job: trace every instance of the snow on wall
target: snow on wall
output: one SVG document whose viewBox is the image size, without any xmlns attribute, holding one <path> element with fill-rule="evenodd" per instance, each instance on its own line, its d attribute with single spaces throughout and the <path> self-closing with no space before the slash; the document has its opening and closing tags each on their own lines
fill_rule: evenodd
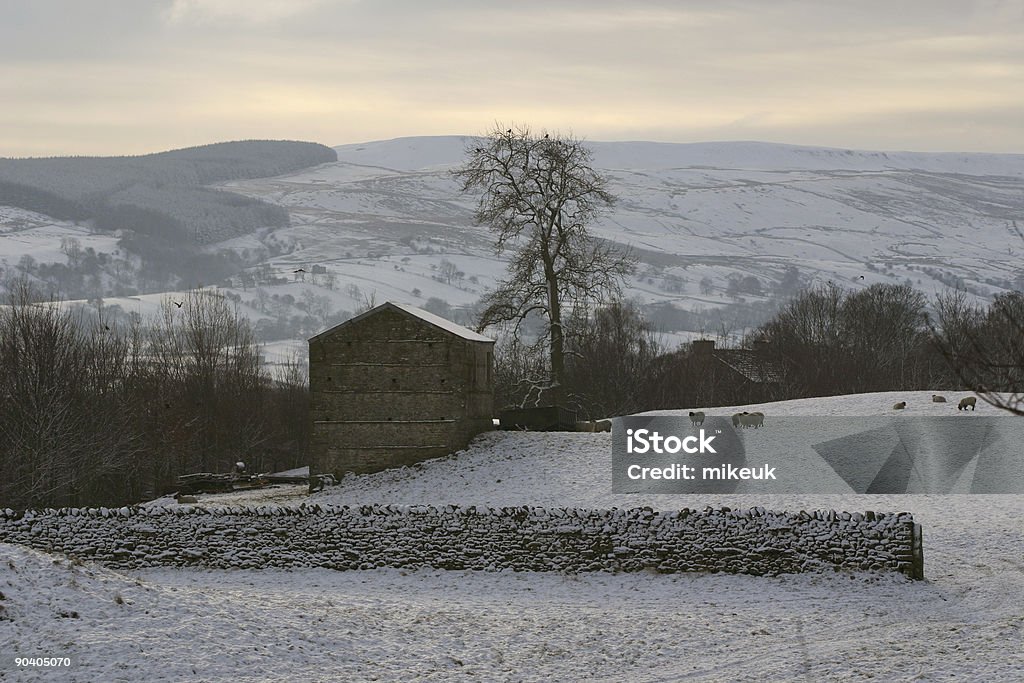
<svg viewBox="0 0 1024 683">
<path fill-rule="evenodd" d="M 714 509 L 656 512 L 649 508 L 599 510 L 524 507 L 392 506 L 303 506 L 297 507 L 151 508 L 143 507 L 68 509 L 17 512 L 0 510 L 0 542 L 18 543 L 99 562 L 114 568 L 193 565 L 214 568 L 317 567 L 345 570 L 381 567 L 534 571 L 698 571 L 766 575 L 835 569 L 898 572 L 921 579 L 920 530 L 909 513 L 775 512 L 759 507 L 746 510 Z"/>
</svg>

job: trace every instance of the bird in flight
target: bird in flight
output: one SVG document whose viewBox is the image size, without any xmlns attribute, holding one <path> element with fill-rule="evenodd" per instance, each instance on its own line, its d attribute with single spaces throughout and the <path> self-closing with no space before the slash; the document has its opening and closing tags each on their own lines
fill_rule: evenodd
<svg viewBox="0 0 1024 683">
<path fill-rule="evenodd" d="M 184 302 L 181 302 L 173 301 L 174 305 L 178 308 L 180 308 L 182 307 Z"/>
<path fill-rule="evenodd" d="M 307 272 L 302 268 L 299 268 L 292 272 L 297 273 L 303 273 Z"/>
</svg>

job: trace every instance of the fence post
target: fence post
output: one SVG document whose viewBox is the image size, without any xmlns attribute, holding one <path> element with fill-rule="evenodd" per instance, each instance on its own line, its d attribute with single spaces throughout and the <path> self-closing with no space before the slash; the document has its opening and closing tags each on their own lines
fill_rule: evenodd
<svg viewBox="0 0 1024 683">
<path fill-rule="evenodd" d="M 912 578 L 916 580 L 924 580 L 924 567 L 923 536 L 921 524 L 914 522 L 912 531 L 911 548 L 913 560 L 912 571 Z"/>
</svg>

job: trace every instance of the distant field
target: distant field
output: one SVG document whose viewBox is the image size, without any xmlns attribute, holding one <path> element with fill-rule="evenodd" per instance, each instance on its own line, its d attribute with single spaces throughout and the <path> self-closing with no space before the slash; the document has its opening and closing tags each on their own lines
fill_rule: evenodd
<svg viewBox="0 0 1024 683">
<path fill-rule="evenodd" d="M 799 288 L 831 281 L 855 290 L 877 283 L 910 284 L 929 297 L 957 286 L 979 301 L 1024 285 L 1024 224 L 1024 155 L 882 153 L 755 143 L 593 143 L 596 164 L 608 177 L 618 203 L 593 229 L 600 238 L 632 249 L 640 260 L 636 274 L 627 281 L 624 294 L 649 306 L 649 317 L 673 345 L 699 332 L 735 339 L 770 316 L 780 302 Z M 95 220 L 48 220 L 52 228 L 25 229 L 22 219 L 0 209 L 0 259 L 12 275 L 26 253 L 41 263 L 67 263 L 59 243 L 70 229 L 81 243 L 111 257 L 96 281 L 65 278 L 83 300 L 91 287 L 104 296 L 148 294 L 214 284 L 243 299 L 245 312 L 257 321 L 268 317 L 265 340 L 299 342 L 373 302 L 404 301 L 468 322 L 469 308 L 504 275 L 504 257 L 495 256 L 489 230 L 471 222 L 475 196 L 462 193 L 449 171 L 460 163 L 468 137 L 405 138 L 329 148 L 313 147 L 315 166 L 288 170 L 270 168 L 264 155 L 251 165 L 153 155 L 170 170 L 210 167 L 180 194 L 181 225 L 167 227 L 174 240 L 154 243 L 147 235 L 165 233 L 161 220 L 118 214 L 150 231 L 127 237 L 118 231 L 118 245 L 97 243 Z M 150 180 L 139 181 L 149 189 L 116 189 L 131 206 L 167 217 L 174 187 L 184 175 L 153 196 Z M 302 297 L 317 298 L 312 321 L 300 330 L 297 321 L 310 315 Z M 216 189 L 258 204 L 233 206 Z M 218 206 L 204 217 L 204 198 L 216 198 Z M 268 222 L 256 215 L 265 209 L 275 213 Z M 211 230 L 194 227 L 209 218 Z M 197 240 L 205 246 L 188 251 Z"/>
</svg>

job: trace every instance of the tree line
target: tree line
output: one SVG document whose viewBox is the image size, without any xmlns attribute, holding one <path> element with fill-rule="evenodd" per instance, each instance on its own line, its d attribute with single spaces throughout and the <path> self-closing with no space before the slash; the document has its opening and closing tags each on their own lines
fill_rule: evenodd
<svg viewBox="0 0 1024 683">
<path fill-rule="evenodd" d="M 883 391 L 938 389 L 976 391 L 992 404 L 1018 414 L 1024 413 L 1024 292 L 1001 293 L 988 305 L 971 303 L 963 292 L 945 293 L 932 302 L 908 285 L 876 284 L 857 291 L 829 284 L 800 290 L 767 323 L 750 331 L 737 347 L 717 347 L 716 352 L 742 351 L 750 361 L 771 370 L 773 381 L 760 383 L 732 381 L 724 367 L 687 344 L 673 350 L 666 348 L 639 306 L 626 300 L 574 314 L 566 327 L 565 405 L 578 411 L 581 418 L 598 418 L 661 409 L 698 408 L 800 398 Z M 509 407 L 547 404 L 542 388 L 549 374 L 541 344 L 525 342 L 523 338 L 500 335 L 496 358 L 497 405 Z"/>
<path fill-rule="evenodd" d="M 11 293 L 9 304 L 0 308 L 0 504 L 9 508 L 131 504 L 175 488 L 177 475 L 199 471 L 226 472 L 241 460 L 254 472 L 284 469 L 305 465 L 308 440 L 308 392 L 301 367 L 294 365 L 272 378 L 263 368 L 251 327 L 224 298 L 202 290 L 190 293 L 181 301 L 166 300 L 148 325 L 122 326 L 100 314 L 89 320 L 80 312 L 72 313 L 54 302 L 32 303 L 38 298 L 25 284 Z"/>
</svg>

